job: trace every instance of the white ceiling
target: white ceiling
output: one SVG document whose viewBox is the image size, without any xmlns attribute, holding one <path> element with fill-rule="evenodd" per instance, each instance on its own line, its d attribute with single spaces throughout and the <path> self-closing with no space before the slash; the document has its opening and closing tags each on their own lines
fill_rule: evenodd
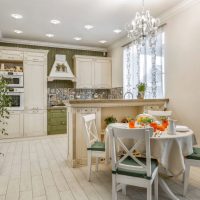
<svg viewBox="0 0 200 200">
<path fill-rule="evenodd" d="M 105 47 L 124 36 L 125 35 L 124 31 L 119 34 L 113 33 L 113 29 L 124 29 L 124 25 L 132 19 L 135 15 L 135 11 L 140 10 L 141 8 L 141 0 L 0 0 L 0 31 L 2 32 L 2 36 L 6 38 L 10 38 L 28 40 L 52 42 L 64 44 L 73 44 L 100 47 Z M 169 9 L 182 1 L 183 0 L 145 0 L 145 7 L 151 11 L 152 15 L 157 16 L 161 15 L 165 11 Z M 10 16 L 13 13 L 17 13 L 23 15 L 23 19 L 18 20 L 14 19 Z M 54 25 L 50 23 L 50 19 L 57 19 L 62 22 L 58 25 Z M 94 26 L 95 28 L 89 31 L 84 29 L 84 25 L 89 24 Z M 56 36 L 53 38 L 47 38 L 44 34 L 51 33 Z M 23 30 L 23 34 L 19 34 L 13 33 L 15 29 Z M 75 41 L 73 37 L 82 37 L 83 41 Z M 97 41 L 105 39 L 109 43 L 101 44 Z"/>
</svg>

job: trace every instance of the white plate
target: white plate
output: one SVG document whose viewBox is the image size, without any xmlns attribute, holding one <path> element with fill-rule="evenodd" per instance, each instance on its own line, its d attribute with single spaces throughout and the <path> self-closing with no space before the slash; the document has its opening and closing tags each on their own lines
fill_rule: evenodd
<svg viewBox="0 0 200 200">
<path fill-rule="evenodd" d="M 185 132 L 189 131 L 189 128 L 186 126 L 177 125 L 176 127 L 176 131 L 179 132 Z"/>
</svg>

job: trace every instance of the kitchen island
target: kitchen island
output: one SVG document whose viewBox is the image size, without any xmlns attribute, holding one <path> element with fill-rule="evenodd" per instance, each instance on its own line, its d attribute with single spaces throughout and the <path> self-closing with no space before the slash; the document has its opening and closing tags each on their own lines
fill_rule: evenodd
<svg viewBox="0 0 200 200">
<path fill-rule="evenodd" d="M 94 99 L 90 100 L 70 100 L 67 106 L 68 132 L 67 137 L 68 135 L 68 164 L 73 167 L 76 167 L 87 164 L 87 149 L 85 140 L 84 135 L 84 128 L 82 118 L 83 115 L 94 113 L 96 116 L 96 121 L 97 129 L 99 134 L 103 134 L 106 127 L 104 120 L 110 116 L 114 116 L 117 120 L 119 122 L 128 116 L 132 116 L 134 117 L 139 114 L 144 112 L 146 110 L 162 110 L 167 107 L 167 102 L 168 104 L 169 99 L 135 99 L 131 100 L 119 99 Z"/>
</svg>

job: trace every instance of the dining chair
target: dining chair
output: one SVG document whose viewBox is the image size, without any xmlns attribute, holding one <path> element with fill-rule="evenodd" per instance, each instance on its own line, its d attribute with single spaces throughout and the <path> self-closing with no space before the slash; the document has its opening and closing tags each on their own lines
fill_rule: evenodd
<svg viewBox="0 0 200 200">
<path fill-rule="evenodd" d="M 150 115 L 157 117 L 170 117 L 172 115 L 172 111 L 159 111 L 149 110 L 146 112 Z"/>
<path fill-rule="evenodd" d="M 88 181 L 92 180 L 91 179 L 91 178 L 92 158 L 95 157 L 96 159 L 96 171 L 98 171 L 98 168 L 99 158 L 105 158 L 105 143 L 101 142 L 97 131 L 96 122 L 96 118 L 95 114 L 89 114 L 84 116 L 83 117 L 84 125 L 85 129 L 84 133 L 87 147 L 88 161 Z"/>
<path fill-rule="evenodd" d="M 184 184 L 184 188 L 183 193 L 184 197 L 186 195 L 189 183 L 189 179 L 190 169 L 191 166 L 198 167 L 200 167 L 200 147 L 193 147 L 193 153 L 185 158 L 185 171 L 183 180 Z"/>
<path fill-rule="evenodd" d="M 116 127 L 112 129 L 111 139 L 112 145 L 112 200 L 117 200 L 117 191 L 119 191 L 121 185 L 131 185 L 140 187 L 147 188 L 147 200 L 152 200 L 152 184 L 154 183 L 155 200 L 158 200 L 158 163 L 156 159 L 152 159 L 151 157 L 150 142 L 150 138 L 153 133 L 153 128 L 139 128 L 129 129 L 120 127 Z M 146 157 L 137 157 L 132 153 L 137 150 L 139 146 L 144 145 L 145 143 L 145 151 Z M 134 145 L 130 148 L 126 146 L 126 144 L 122 141 L 125 139 L 130 139 L 134 141 Z M 119 146 L 126 153 L 120 156 L 118 152 Z"/>
</svg>

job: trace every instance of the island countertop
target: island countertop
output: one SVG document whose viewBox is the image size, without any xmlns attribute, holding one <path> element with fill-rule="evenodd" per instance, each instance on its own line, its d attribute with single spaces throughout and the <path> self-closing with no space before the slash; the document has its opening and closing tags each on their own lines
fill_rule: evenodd
<svg viewBox="0 0 200 200">
<path fill-rule="evenodd" d="M 125 99 L 90 99 L 79 100 L 81 99 L 76 99 L 74 100 L 69 100 L 68 104 L 66 106 L 81 108 L 82 107 L 116 107 L 121 106 L 119 107 L 128 106 L 145 106 L 162 105 L 167 104 L 169 101 L 169 99 L 133 99 L 129 100 Z"/>
</svg>

